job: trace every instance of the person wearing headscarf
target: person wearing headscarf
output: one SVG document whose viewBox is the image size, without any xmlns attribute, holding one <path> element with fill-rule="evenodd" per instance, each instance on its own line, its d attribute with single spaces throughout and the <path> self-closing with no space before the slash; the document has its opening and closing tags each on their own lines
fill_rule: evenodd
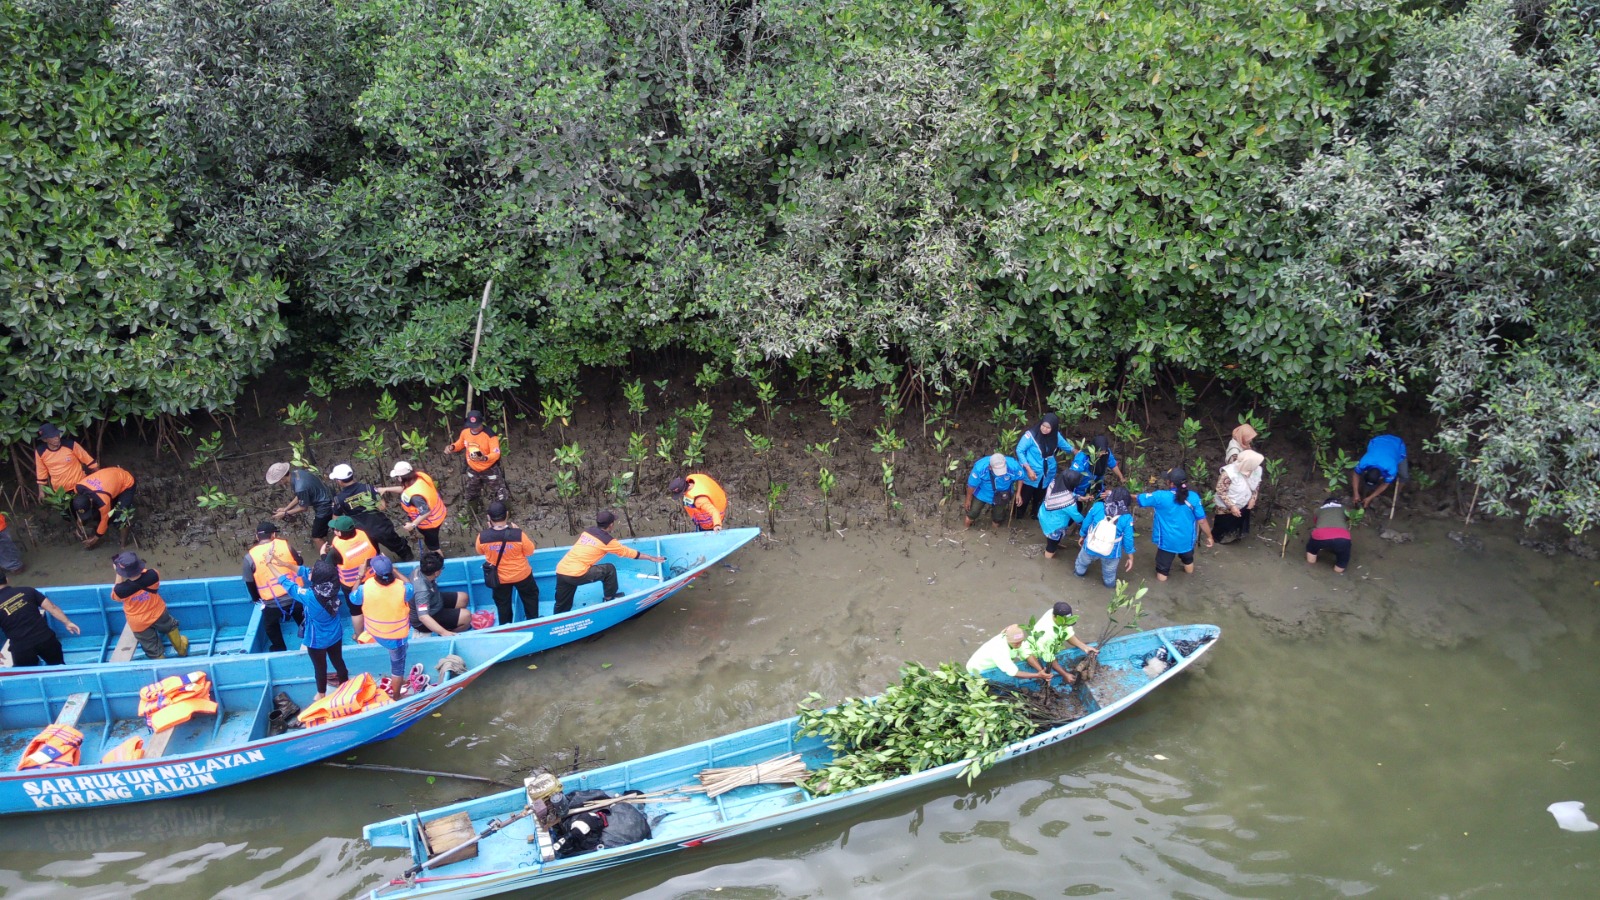
<svg viewBox="0 0 1600 900">
<path fill-rule="evenodd" d="M 323 698 L 330 685 L 337 687 L 349 678 L 349 673 L 342 655 L 343 628 L 340 613 L 342 591 L 338 568 L 331 560 L 322 559 L 311 567 L 299 566 L 295 578 L 285 574 L 278 577 L 278 584 L 305 609 L 305 631 L 303 642 L 311 661 L 316 683 L 316 700 Z M 331 660 L 334 670 L 334 678 L 330 679 L 328 669 Z"/>
<path fill-rule="evenodd" d="M 1080 473 L 1065 469 L 1058 471 L 1042 499 L 1038 514 L 1039 523 L 1046 540 L 1044 554 L 1047 559 L 1054 557 L 1069 528 L 1075 523 L 1081 523 L 1084 517 L 1077 504 L 1076 489 L 1083 477 Z"/>
<path fill-rule="evenodd" d="M 1227 465 L 1235 460 L 1241 452 L 1253 450 L 1253 442 L 1257 436 L 1257 430 L 1248 424 L 1241 424 L 1233 430 L 1223 461 L 1223 465 Z"/>
<path fill-rule="evenodd" d="M 1040 420 L 1020 437 L 1016 447 L 1016 457 L 1024 470 L 1024 478 L 1019 487 L 1019 518 L 1035 517 L 1046 492 L 1054 480 L 1057 468 L 1056 455 L 1063 447 L 1070 452 L 1072 448 L 1060 440 L 1059 419 L 1054 413 L 1042 415 Z"/>
<path fill-rule="evenodd" d="M 1080 541 L 1082 546 L 1074 564 L 1075 575 L 1081 577 L 1085 576 L 1091 563 L 1099 560 L 1103 584 L 1109 588 L 1115 588 L 1118 559 L 1126 558 L 1125 572 L 1133 569 L 1134 541 L 1134 518 L 1131 512 L 1131 497 L 1127 488 L 1119 486 L 1106 492 L 1103 499 L 1093 505 L 1083 520 Z"/>
<path fill-rule="evenodd" d="M 1075 454 L 1071 464 L 1072 469 L 1085 476 L 1078 489 L 1079 500 L 1088 500 L 1101 495 L 1108 486 L 1105 475 L 1109 472 L 1117 476 L 1119 483 L 1125 483 L 1126 479 L 1120 469 L 1120 465 L 1110 445 L 1109 437 L 1102 434 L 1091 439 L 1089 445 Z"/>
<path fill-rule="evenodd" d="M 1193 573 L 1197 530 L 1205 535 L 1208 549 L 1215 544 L 1201 494 L 1190 489 L 1185 471 L 1180 467 L 1173 467 L 1163 475 L 1170 489 L 1142 493 L 1136 498 L 1139 505 L 1153 510 L 1152 540 L 1157 549 L 1155 572 L 1158 581 L 1167 581 L 1174 560 L 1182 561 L 1185 573 Z"/>
<path fill-rule="evenodd" d="M 1218 543 L 1231 543 L 1250 533 L 1251 513 L 1256 504 L 1261 486 L 1263 457 L 1260 453 L 1248 449 L 1241 452 L 1221 468 L 1214 493 L 1216 508 L 1213 536 Z"/>
<path fill-rule="evenodd" d="M 999 453 L 980 458 L 973 465 L 966 483 L 966 493 L 963 509 L 965 526 L 970 528 L 975 518 L 981 518 L 987 510 L 996 526 L 1005 524 L 1012 508 L 1019 500 L 1014 487 L 1023 476 L 1021 465 L 1017 460 Z"/>
</svg>

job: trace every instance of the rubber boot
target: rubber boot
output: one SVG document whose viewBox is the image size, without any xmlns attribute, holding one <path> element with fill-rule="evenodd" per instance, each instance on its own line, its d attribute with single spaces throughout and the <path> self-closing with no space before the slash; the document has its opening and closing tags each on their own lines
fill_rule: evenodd
<svg viewBox="0 0 1600 900">
<path fill-rule="evenodd" d="M 273 713 L 277 714 L 283 722 L 285 731 L 300 728 L 303 724 L 298 719 L 301 709 L 286 693 L 279 691 L 274 698 L 274 708 Z"/>
<path fill-rule="evenodd" d="M 179 629 L 174 629 L 168 633 L 168 638 L 175 652 L 181 657 L 187 657 L 189 649 L 189 639 L 183 635 Z"/>
<path fill-rule="evenodd" d="M 269 718 L 267 730 L 267 736 L 270 737 L 283 734 L 288 728 L 287 724 L 281 709 L 274 709 L 269 712 Z"/>
</svg>

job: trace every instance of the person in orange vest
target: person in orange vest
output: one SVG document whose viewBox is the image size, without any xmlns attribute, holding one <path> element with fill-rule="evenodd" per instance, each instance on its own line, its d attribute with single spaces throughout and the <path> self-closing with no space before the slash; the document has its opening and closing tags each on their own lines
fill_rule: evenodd
<svg viewBox="0 0 1600 900">
<path fill-rule="evenodd" d="M 106 467 L 86 477 L 76 485 L 71 505 L 79 523 L 85 528 L 94 527 L 94 531 L 83 542 L 84 549 L 90 549 L 98 545 L 106 533 L 111 522 L 118 524 L 120 545 L 125 547 L 135 511 L 135 479 L 127 470 L 117 467 Z"/>
<path fill-rule="evenodd" d="M 397 479 L 402 483 L 375 489 L 380 493 L 399 493 L 402 507 L 408 517 L 408 522 L 400 526 L 400 531 L 420 533 L 427 551 L 439 551 L 439 530 L 447 516 L 447 508 L 441 497 L 434 479 L 426 473 L 415 469 L 409 461 L 397 461 L 391 470 L 390 477 Z"/>
<path fill-rule="evenodd" d="M 262 625 L 271 651 L 283 651 L 287 649 L 282 630 L 282 621 L 291 619 L 303 630 L 305 622 L 305 608 L 279 582 L 279 577 L 286 575 L 296 579 L 303 560 L 301 555 L 279 536 L 278 528 L 271 520 L 259 522 L 256 532 L 257 541 L 244 555 L 242 573 L 247 592 L 254 601 L 263 604 Z"/>
<path fill-rule="evenodd" d="M 177 655 L 183 657 L 188 655 L 189 641 L 180 631 L 178 622 L 168 611 L 159 593 L 160 576 L 156 570 L 148 568 L 134 552 L 125 551 L 113 556 L 112 565 L 117 578 L 112 588 L 112 598 L 123 606 L 128 623 L 132 628 L 139 645 L 149 659 L 161 659 L 165 657 L 162 635 L 166 635 Z"/>
<path fill-rule="evenodd" d="M 607 554 L 628 558 L 638 558 L 658 563 L 666 562 L 664 558 L 642 553 L 618 542 L 607 530 L 615 521 L 615 514 L 608 510 L 602 510 L 596 516 L 596 526 L 586 529 L 557 565 L 554 613 L 559 614 L 572 610 L 576 589 L 581 585 L 598 581 L 603 581 L 603 602 L 613 600 L 619 593 L 617 572 L 614 564 L 598 562 Z"/>
<path fill-rule="evenodd" d="M 367 562 L 377 555 L 376 546 L 366 532 L 358 528 L 351 517 L 341 515 L 331 520 L 330 525 L 334 533 L 331 540 L 321 545 L 319 556 L 327 559 L 337 565 L 343 595 L 349 603 L 353 632 L 359 635 L 363 629 L 363 611 L 353 592 L 360 583 Z"/>
<path fill-rule="evenodd" d="M 38 429 L 40 440 L 35 442 L 36 476 L 38 482 L 40 500 L 44 499 L 47 486 L 70 492 L 88 474 L 99 470 L 99 464 L 80 444 L 65 435 L 54 424 L 46 423 Z"/>
<path fill-rule="evenodd" d="M 707 474 L 695 473 L 684 477 L 674 478 L 669 485 L 669 492 L 681 498 L 685 513 L 698 531 L 722 531 L 728 500 L 722 487 Z"/>
<path fill-rule="evenodd" d="M 483 413 L 475 410 L 468 413 L 466 424 L 456 440 L 446 450 L 452 453 L 465 452 L 465 481 L 464 496 L 469 503 L 477 501 L 486 484 L 489 490 L 490 501 L 506 502 L 510 497 L 500 462 L 501 452 L 498 437 L 485 429 Z"/>
<path fill-rule="evenodd" d="M 368 564 L 370 576 L 352 595 L 352 604 L 364 610 L 366 634 L 388 650 L 392 676 L 389 693 L 392 698 L 398 698 L 405 683 L 407 649 L 411 633 L 410 618 L 414 592 L 411 584 L 395 570 L 387 556 L 379 555 L 372 558 Z"/>
<path fill-rule="evenodd" d="M 487 514 L 489 527 L 481 531 L 475 545 L 477 553 L 484 556 L 485 583 L 489 586 L 498 612 L 498 625 L 510 624 L 514 619 L 511 602 L 513 589 L 521 597 L 526 620 L 538 618 L 539 589 L 527 558 L 536 551 L 536 545 L 517 525 L 509 521 L 507 508 L 501 500 L 490 501 Z"/>
<path fill-rule="evenodd" d="M 64 651 L 59 639 L 44 617 L 45 613 L 62 623 L 71 635 L 80 635 L 80 628 L 57 606 L 35 588 L 9 585 L 6 572 L 0 570 L 0 641 L 9 642 L 13 668 L 30 667 L 40 665 L 64 665 Z"/>
<path fill-rule="evenodd" d="M 26 568 L 19 549 L 10 532 L 8 519 L 4 513 L 0 513 L 0 571 L 12 574 L 21 574 Z"/>
</svg>

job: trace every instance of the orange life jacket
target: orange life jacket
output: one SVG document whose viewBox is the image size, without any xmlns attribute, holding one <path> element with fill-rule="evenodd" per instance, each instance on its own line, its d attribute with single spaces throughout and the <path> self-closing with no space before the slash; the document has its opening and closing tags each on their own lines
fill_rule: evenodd
<svg viewBox="0 0 1600 900">
<path fill-rule="evenodd" d="M 686 512 L 699 530 L 710 530 L 720 524 L 727 507 L 727 497 L 725 492 L 717 482 L 708 475 L 698 473 L 688 475 L 686 479 L 687 487 L 681 499 Z M 696 502 L 699 497 L 705 497 L 716 512 L 709 512 L 697 506 Z"/>
<path fill-rule="evenodd" d="M 298 717 L 301 722 L 309 726 L 323 725 L 335 719 L 356 714 L 392 702 L 387 694 L 379 690 L 376 682 L 369 673 L 360 673 L 342 684 L 328 695 L 306 707 Z"/>
<path fill-rule="evenodd" d="M 203 670 L 181 675 L 170 676 L 141 689 L 138 714 L 147 718 L 152 731 L 161 732 L 186 722 L 195 714 L 214 714 L 219 707 L 211 698 L 212 692 L 209 677 Z"/>
<path fill-rule="evenodd" d="M 5 531 L 8 526 L 8 522 L 4 513 L 0 513 L 0 532 Z"/>
<path fill-rule="evenodd" d="M 446 508 L 433 479 L 424 472 L 415 471 L 416 480 L 402 491 L 401 502 L 408 515 L 418 528 L 435 528 L 440 526 L 446 517 Z M 426 514 L 419 514 L 420 507 L 413 506 L 411 501 L 420 495 L 429 508 Z"/>
<path fill-rule="evenodd" d="M 407 638 L 411 632 L 410 621 L 410 609 L 405 597 L 406 584 L 397 577 L 386 586 L 375 578 L 368 581 L 361 588 L 363 596 L 362 610 L 366 632 L 373 638 L 397 640 Z"/>
<path fill-rule="evenodd" d="M 18 771 L 39 768 L 63 768 L 77 765 L 80 760 L 80 750 L 83 739 L 82 733 L 69 726 L 52 724 L 39 733 L 29 744 L 18 767 Z"/>
<path fill-rule="evenodd" d="M 277 599 L 288 592 L 278 581 L 279 576 L 288 576 L 295 584 L 303 586 L 303 582 L 298 574 L 298 566 L 287 542 L 279 537 L 267 542 L 258 544 L 250 548 L 248 554 L 254 563 L 253 579 L 262 600 Z"/>
<path fill-rule="evenodd" d="M 104 754 L 101 760 L 103 764 L 137 761 L 145 758 L 144 742 L 141 737 L 135 736 L 127 739 Z"/>
<path fill-rule="evenodd" d="M 362 566 L 369 560 L 376 556 L 377 552 L 370 538 L 365 531 L 357 528 L 354 537 L 347 539 L 335 535 L 331 543 L 340 553 L 343 561 L 339 564 L 339 575 L 341 583 L 347 587 L 353 588 L 357 585 Z"/>
</svg>

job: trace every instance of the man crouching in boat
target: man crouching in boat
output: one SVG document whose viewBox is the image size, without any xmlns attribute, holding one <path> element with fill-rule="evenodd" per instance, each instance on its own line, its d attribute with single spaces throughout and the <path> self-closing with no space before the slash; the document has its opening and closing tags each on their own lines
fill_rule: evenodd
<svg viewBox="0 0 1600 900">
<path fill-rule="evenodd" d="M 1026 633 L 1019 625 L 1013 624 L 1008 626 L 1000 633 L 983 644 L 969 660 L 966 667 L 969 672 L 980 674 L 996 669 L 1011 678 L 1049 680 L 1050 676 L 1032 655 L 1031 648 L 1025 647 Z M 1032 666 L 1038 667 L 1036 671 L 1022 671 L 1015 660 L 1027 658 Z"/>
</svg>

